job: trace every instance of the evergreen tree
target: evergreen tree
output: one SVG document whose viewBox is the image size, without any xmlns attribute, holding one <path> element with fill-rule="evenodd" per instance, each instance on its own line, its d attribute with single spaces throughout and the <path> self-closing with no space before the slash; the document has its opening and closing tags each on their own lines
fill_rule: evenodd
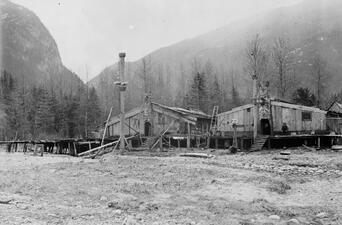
<svg viewBox="0 0 342 225">
<path fill-rule="evenodd" d="M 190 102 L 188 102 L 188 106 L 193 109 L 198 109 L 204 111 L 202 112 L 207 112 L 208 108 L 207 103 L 208 105 L 207 90 L 206 83 L 205 74 L 200 72 L 197 72 L 193 78 L 189 93 L 188 92 Z"/>
<path fill-rule="evenodd" d="M 222 96 L 221 89 L 219 84 L 218 79 L 216 75 L 214 75 L 211 85 L 210 89 L 209 90 L 209 97 L 210 99 L 209 104 L 209 108 L 210 112 L 212 110 L 214 106 L 219 106 L 219 109 L 221 109 L 222 99 L 221 101 Z"/>
<path fill-rule="evenodd" d="M 87 128 L 88 138 L 90 135 L 91 131 L 95 131 L 97 128 L 97 126 L 101 124 L 101 110 L 99 104 L 99 99 L 96 93 L 96 91 L 94 87 L 92 87 L 89 92 L 89 97 L 87 107 L 88 116 L 87 117 L 88 121 L 87 122 Z"/>
<path fill-rule="evenodd" d="M 306 88 L 298 88 L 293 94 L 292 99 L 294 103 L 307 106 L 313 106 L 315 105 L 317 100 L 316 99 L 315 95 L 311 93 L 310 89 Z"/>
<path fill-rule="evenodd" d="M 37 95 L 36 97 L 37 101 L 37 105 L 35 117 L 35 127 L 37 134 L 44 134 L 42 135 L 50 134 L 54 133 L 54 126 L 55 120 L 54 113 L 52 110 L 52 106 L 51 97 L 49 93 L 45 88 L 41 87 L 37 89 Z"/>
<path fill-rule="evenodd" d="M 232 79 L 231 95 L 231 105 L 232 107 L 236 107 L 241 105 L 241 99 L 240 99 L 238 90 L 236 88 L 233 77 Z"/>
</svg>

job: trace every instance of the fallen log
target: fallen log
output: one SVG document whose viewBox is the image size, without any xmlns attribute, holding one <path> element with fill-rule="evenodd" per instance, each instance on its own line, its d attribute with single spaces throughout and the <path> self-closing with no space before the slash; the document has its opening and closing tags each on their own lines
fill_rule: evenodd
<svg viewBox="0 0 342 225">
<path fill-rule="evenodd" d="M 9 200 L 0 200 L 0 204 L 10 204 L 10 203 L 12 200 L 13 199 Z"/>
<path fill-rule="evenodd" d="M 208 154 L 204 153 L 183 153 L 178 156 L 185 157 L 189 157 L 204 158 L 212 158 L 215 156 L 213 155 Z"/>
</svg>

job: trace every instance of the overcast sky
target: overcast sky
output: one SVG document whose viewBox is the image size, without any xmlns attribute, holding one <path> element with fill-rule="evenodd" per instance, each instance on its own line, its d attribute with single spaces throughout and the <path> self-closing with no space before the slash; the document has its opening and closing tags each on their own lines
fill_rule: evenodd
<svg viewBox="0 0 342 225">
<path fill-rule="evenodd" d="M 297 3 L 302 0 L 11 0 L 25 6 L 36 13 L 51 33 L 58 45 L 62 60 L 65 65 L 80 76 L 85 82 L 87 78 L 86 67 L 88 72 L 88 79 L 94 77 L 106 67 L 118 60 L 118 52 L 123 51 L 127 52 L 127 60 L 132 61 L 136 60 L 159 48 L 214 30 L 240 18 L 249 17 L 256 13 L 262 13 L 278 7 Z"/>
</svg>

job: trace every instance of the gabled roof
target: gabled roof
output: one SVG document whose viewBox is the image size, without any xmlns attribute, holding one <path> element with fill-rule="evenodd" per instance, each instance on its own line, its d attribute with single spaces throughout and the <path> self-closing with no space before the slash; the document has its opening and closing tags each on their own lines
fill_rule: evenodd
<svg viewBox="0 0 342 225">
<path fill-rule="evenodd" d="M 200 118 L 203 119 L 210 119 L 211 117 L 203 112 L 199 110 L 189 110 L 181 108 L 175 107 L 171 107 L 167 106 L 157 103 L 151 102 L 152 106 L 156 106 L 160 108 L 159 110 L 163 109 L 164 110 L 168 110 L 172 112 L 179 117 L 184 117 L 184 121 L 185 120 L 192 123 L 196 122 L 196 120 Z M 143 113 L 145 104 L 142 105 L 131 110 L 125 113 L 125 118 L 129 118 L 141 113 Z M 120 122 L 119 114 L 110 120 L 109 125 L 114 124 Z M 156 107 L 155 110 L 157 110 Z"/>
<path fill-rule="evenodd" d="M 342 114 L 342 104 L 335 101 L 336 102 L 333 102 L 327 110 L 327 111 L 337 113 Z"/>
</svg>

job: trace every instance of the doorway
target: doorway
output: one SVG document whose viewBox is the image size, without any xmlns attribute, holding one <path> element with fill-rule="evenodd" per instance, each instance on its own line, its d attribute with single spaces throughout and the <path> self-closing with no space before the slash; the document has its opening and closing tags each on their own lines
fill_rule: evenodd
<svg viewBox="0 0 342 225">
<path fill-rule="evenodd" d="M 150 136 L 151 134 L 151 123 L 149 122 L 145 122 L 144 127 L 144 135 L 146 136 Z"/>
<path fill-rule="evenodd" d="M 270 135 L 271 133 L 271 128 L 270 124 L 269 119 L 261 119 L 261 134 L 264 135 Z"/>
</svg>

